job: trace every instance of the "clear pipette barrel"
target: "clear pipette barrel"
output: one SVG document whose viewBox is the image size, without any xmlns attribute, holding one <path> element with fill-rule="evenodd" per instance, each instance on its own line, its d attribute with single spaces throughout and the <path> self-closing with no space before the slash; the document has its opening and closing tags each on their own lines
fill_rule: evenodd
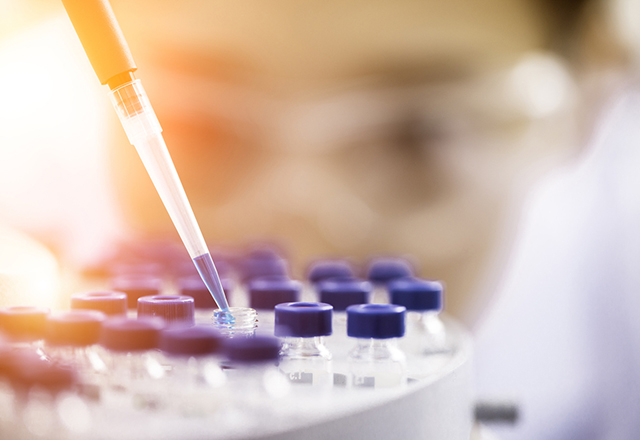
<svg viewBox="0 0 640 440">
<path fill-rule="evenodd" d="M 135 147 L 189 254 L 208 289 L 221 310 L 228 310 L 228 304 L 218 274 L 180 180 L 161 133 L 162 129 L 139 79 L 133 80 L 111 90 L 110 97 L 131 144 Z"/>
</svg>

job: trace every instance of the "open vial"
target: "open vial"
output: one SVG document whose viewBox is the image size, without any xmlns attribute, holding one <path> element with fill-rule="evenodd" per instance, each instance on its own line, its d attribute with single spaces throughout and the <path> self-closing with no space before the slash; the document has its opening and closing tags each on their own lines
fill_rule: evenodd
<svg viewBox="0 0 640 440">
<path fill-rule="evenodd" d="M 224 336 L 229 338 L 246 337 L 250 337 L 254 336 L 257 325 L 257 311 L 251 308 L 232 307 L 225 311 L 218 309 L 213 312 L 214 320 L 214 327 Z"/>
</svg>

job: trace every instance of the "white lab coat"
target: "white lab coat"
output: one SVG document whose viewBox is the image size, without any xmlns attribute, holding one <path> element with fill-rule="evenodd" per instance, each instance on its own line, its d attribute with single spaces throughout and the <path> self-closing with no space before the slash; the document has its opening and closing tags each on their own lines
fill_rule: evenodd
<svg viewBox="0 0 640 440">
<path fill-rule="evenodd" d="M 626 90 L 610 107 L 596 130 L 596 135 L 579 161 L 555 172 L 541 183 L 534 192 L 524 214 L 516 247 L 508 265 L 496 300 L 475 333 L 477 348 L 477 383 L 479 397 L 512 397 L 520 403 L 522 418 L 517 427 L 496 429 L 501 440 L 640 439 L 640 90 Z"/>
</svg>

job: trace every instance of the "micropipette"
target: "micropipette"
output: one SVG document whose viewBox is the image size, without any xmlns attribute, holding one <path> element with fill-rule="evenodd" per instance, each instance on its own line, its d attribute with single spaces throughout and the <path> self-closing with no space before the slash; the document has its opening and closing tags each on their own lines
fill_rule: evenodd
<svg viewBox="0 0 640 440">
<path fill-rule="evenodd" d="M 139 79 L 136 79 L 133 72 L 137 69 L 131 53 L 108 0 L 61 0 L 90 61 L 101 83 L 109 86 L 111 100 L 131 144 L 135 147 L 185 246 L 201 277 L 221 310 L 227 311 L 229 307 L 216 269 L 204 239 L 168 151 L 162 135 L 162 129 Z"/>
</svg>

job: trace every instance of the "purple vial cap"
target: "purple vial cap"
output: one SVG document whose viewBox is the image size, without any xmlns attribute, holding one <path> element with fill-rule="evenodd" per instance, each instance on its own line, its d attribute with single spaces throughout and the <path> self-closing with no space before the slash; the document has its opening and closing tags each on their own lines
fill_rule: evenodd
<svg viewBox="0 0 640 440">
<path fill-rule="evenodd" d="M 387 287 L 390 294 L 391 303 L 403 306 L 412 311 L 438 311 L 442 309 L 443 297 L 443 286 L 440 282 L 413 278 L 403 278 L 390 282 Z"/>
<path fill-rule="evenodd" d="M 111 279 L 111 288 L 117 291 L 121 291 L 127 294 L 127 305 L 129 309 L 133 309 L 137 308 L 137 302 L 139 298 L 146 296 L 159 295 L 162 289 L 162 279 L 155 276 L 146 275 L 141 275 L 137 276 L 124 276 L 116 277 Z"/>
<path fill-rule="evenodd" d="M 402 337 L 405 332 L 405 318 L 406 308 L 402 306 L 389 304 L 361 304 L 347 307 L 347 333 L 349 337 L 382 339 Z"/>
<path fill-rule="evenodd" d="M 346 278 L 355 276 L 353 269 L 350 263 L 345 260 L 320 260 L 311 264 L 307 272 L 307 277 L 310 282 L 315 283 L 332 278 Z"/>
<path fill-rule="evenodd" d="M 47 316 L 51 313 L 48 308 L 25 306 L 8 307 L 0 308 L 0 329 L 9 337 L 13 339 L 24 340 L 37 340 L 43 338 L 45 334 Z"/>
<path fill-rule="evenodd" d="M 286 277 L 265 277 L 252 280 L 249 284 L 250 307 L 257 310 L 272 310 L 277 304 L 289 302 L 298 302 L 300 294 L 303 285 L 298 281 L 292 280 Z"/>
<path fill-rule="evenodd" d="M 195 275 L 178 279 L 178 289 L 181 295 L 193 297 L 196 309 L 214 309 L 218 307 L 214 299 L 199 275 Z M 221 282 L 225 295 L 229 301 L 230 295 L 235 286 L 234 280 L 230 278 L 221 278 Z"/>
<path fill-rule="evenodd" d="M 109 291 L 98 291 L 96 292 L 86 292 L 74 294 L 71 297 L 71 309 L 84 309 L 100 311 L 108 315 L 125 315 L 127 311 L 127 296 L 125 292 Z"/>
<path fill-rule="evenodd" d="M 99 340 L 102 322 L 106 319 L 106 315 L 102 312 L 91 310 L 71 310 L 73 311 L 56 313 L 48 316 L 46 326 L 46 331 L 45 338 L 46 342 L 52 345 L 85 346 L 96 344 Z"/>
<path fill-rule="evenodd" d="M 138 317 L 158 317 L 162 318 L 168 323 L 172 323 L 177 322 L 187 324 L 194 324 L 195 306 L 193 297 L 184 295 L 154 295 L 139 298 L 137 307 Z"/>
<path fill-rule="evenodd" d="M 208 326 L 198 326 L 188 327 L 174 327 L 163 330 L 160 337 L 160 349 L 166 353 L 171 355 L 182 356 L 200 356 L 215 353 L 221 348 L 223 338 L 215 328 Z"/>
<path fill-rule="evenodd" d="M 254 363 L 274 361 L 278 361 L 281 344 L 278 338 L 266 336 L 255 336 L 251 338 L 233 338 L 225 340 L 223 348 L 226 355 L 230 361 L 242 363 Z"/>
<path fill-rule="evenodd" d="M 103 323 L 100 338 L 100 344 L 109 350 L 125 352 L 136 351 L 142 351 L 157 348 L 161 330 L 164 328 L 164 320 L 157 318 L 144 318 L 132 319 L 121 317 L 109 318 Z"/>
<path fill-rule="evenodd" d="M 280 276 L 284 277 L 288 276 L 288 266 L 287 261 L 283 258 L 274 250 L 268 247 L 260 247 L 249 252 L 240 262 L 241 278 L 246 282 L 256 278 L 272 276 Z"/>
<path fill-rule="evenodd" d="M 338 311 L 344 311 L 348 306 L 358 304 L 364 304 L 368 302 L 373 287 L 371 283 L 367 281 L 354 278 L 336 278 L 323 281 L 317 284 L 317 288 L 321 302 L 330 304 Z"/>
<path fill-rule="evenodd" d="M 384 284 L 394 279 L 413 276 L 414 275 L 413 267 L 406 259 L 400 258 L 377 258 L 370 262 L 367 272 L 367 278 L 372 282 Z"/>
<path fill-rule="evenodd" d="M 295 302 L 280 304 L 275 306 L 275 335 L 282 337 L 307 337 L 326 336 L 332 334 L 332 315 L 333 307 L 325 303 Z"/>
</svg>

